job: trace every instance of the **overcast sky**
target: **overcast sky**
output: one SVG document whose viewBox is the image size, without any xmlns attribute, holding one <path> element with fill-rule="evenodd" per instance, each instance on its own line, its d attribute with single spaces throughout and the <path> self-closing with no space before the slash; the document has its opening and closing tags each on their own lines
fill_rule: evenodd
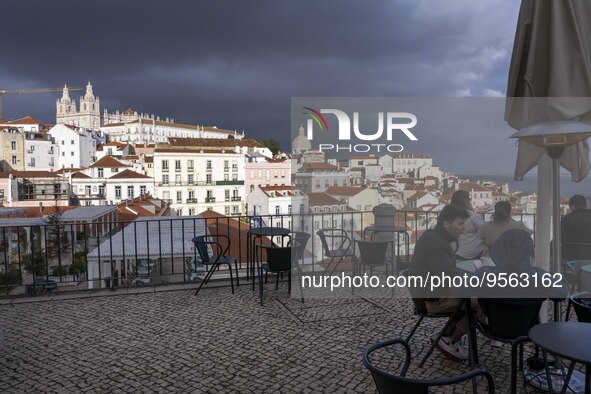
<svg viewBox="0 0 591 394">
<path fill-rule="evenodd" d="M 83 86 L 90 80 L 103 108 L 124 110 L 129 107 L 139 111 L 174 118 L 176 122 L 210 125 L 242 131 L 255 138 L 277 138 L 287 150 L 290 138 L 290 97 L 320 96 L 375 97 L 415 96 L 500 96 L 505 94 L 509 65 L 520 0 L 419 0 L 357 1 L 279 0 L 260 1 L 188 0 L 62 1 L 2 0 L 0 9 L 3 16 L 0 25 L 0 90 L 70 86 Z M 512 173 L 515 151 L 508 152 L 506 158 L 488 152 L 507 147 L 505 134 L 487 134 L 466 142 L 461 152 L 450 152 L 449 148 L 429 152 L 443 168 L 458 172 Z M 3 96 L 4 118 L 32 115 L 46 122 L 55 122 L 55 102 L 59 93 Z"/>
</svg>

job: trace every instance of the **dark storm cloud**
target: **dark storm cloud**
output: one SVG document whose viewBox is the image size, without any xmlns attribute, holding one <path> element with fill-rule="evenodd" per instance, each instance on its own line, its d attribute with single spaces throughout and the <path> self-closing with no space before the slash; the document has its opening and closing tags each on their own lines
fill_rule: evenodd
<svg viewBox="0 0 591 394">
<path fill-rule="evenodd" d="M 83 85 L 90 79 L 103 107 L 109 110 L 131 108 L 173 118 L 178 122 L 205 124 L 240 130 L 259 138 L 277 137 L 287 148 L 290 131 L 290 98 L 296 96 L 367 96 L 498 95 L 504 91 L 518 5 L 518 0 L 484 0 L 476 2 L 465 0 L 347 1 L 137 1 L 133 0 L 101 2 L 9 0 L 0 5 L 3 17 L 0 26 L 0 89 Z M 4 97 L 5 117 L 33 114 L 48 122 L 55 118 L 54 95 L 26 95 Z"/>
</svg>

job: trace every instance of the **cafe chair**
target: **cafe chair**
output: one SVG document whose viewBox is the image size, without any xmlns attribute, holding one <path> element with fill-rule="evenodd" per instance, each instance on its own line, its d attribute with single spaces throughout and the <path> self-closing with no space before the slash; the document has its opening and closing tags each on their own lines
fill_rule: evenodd
<svg viewBox="0 0 591 394">
<path fill-rule="evenodd" d="M 223 265 L 227 265 L 229 269 L 232 293 L 234 295 L 234 289 L 232 269 L 233 264 L 236 272 L 237 286 L 239 286 L 239 280 L 237 262 L 236 258 L 228 254 L 231 244 L 231 242 L 228 236 L 220 234 L 210 235 L 198 236 L 192 239 L 195 245 L 197 251 L 201 259 L 201 264 L 207 267 L 207 272 L 204 278 L 195 292 L 196 296 L 201 289 L 210 279 L 216 269 Z M 225 248 L 222 244 L 219 240 L 225 240 Z M 214 253 L 210 256 L 210 250 Z"/>
<path fill-rule="evenodd" d="M 455 311 L 450 313 L 428 313 L 424 299 L 418 296 L 415 292 L 415 290 L 409 287 L 408 289 L 414 305 L 414 314 L 418 316 L 419 318 L 408 335 L 405 340 L 408 344 L 422 322 L 426 318 L 430 318 L 439 319 L 443 318 L 447 319 L 445 324 L 438 334 L 435 340 L 431 345 L 419 364 L 419 368 L 423 366 L 433 352 L 437 344 L 444 334 L 451 323 L 462 313 L 463 301 L 459 303 Z M 401 271 L 399 275 L 406 276 L 409 274 L 409 269 Z"/>
<path fill-rule="evenodd" d="M 385 266 L 385 272 L 388 276 L 388 264 L 385 260 L 388 246 L 390 241 L 377 242 L 369 241 L 356 241 L 356 244 L 359 251 L 359 259 L 357 263 L 358 274 L 366 273 L 366 267 L 369 267 L 370 271 L 370 275 L 373 275 L 374 266 L 375 267 Z"/>
<path fill-rule="evenodd" d="M 528 333 L 531 328 L 539 323 L 539 312 L 544 299 L 506 299 L 479 299 L 479 304 L 483 312 L 487 317 L 487 325 L 477 320 L 477 328 L 484 336 L 494 341 L 498 341 L 506 343 L 511 343 L 511 393 L 516 393 L 517 371 L 517 351 L 519 351 L 519 370 L 523 370 L 523 344 L 529 340 Z"/>
<path fill-rule="evenodd" d="M 288 293 L 291 294 L 291 280 L 292 258 L 292 247 L 282 247 L 257 245 L 258 251 L 258 256 L 262 259 L 264 254 L 266 257 L 266 261 L 260 261 L 259 264 L 260 269 L 259 280 L 259 293 L 261 305 L 263 305 L 263 287 L 262 272 L 265 271 L 265 278 L 268 273 L 276 274 L 276 284 L 275 289 L 278 290 L 280 274 L 287 273 L 288 275 Z"/>
<path fill-rule="evenodd" d="M 333 267 L 329 274 L 332 275 L 345 258 L 350 258 L 355 265 L 355 255 L 352 242 L 345 230 L 339 229 L 322 229 L 317 232 L 317 234 L 320 238 L 324 252 L 324 256 L 330 258 L 330 260 L 326 268 Z"/>
<path fill-rule="evenodd" d="M 582 292 L 571 295 L 569 299 L 569 304 L 567 310 L 566 320 L 569 320 L 570 309 L 571 305 L 575 311 L 577 318 L 579 322 L 591 323 L 591 292 Z"/>
<path fill-rule="evenodd" d="M 591 260 L 573 260 L 566 263 L 564 267 L 564 272 L 565 276 L 571 285 L 573 291 L 576 292 L 587 291 L 591 291 L 591 276 L 584 272 L 580 270 L 584 267 L 591 264 Z M 580 275 L 582 274 L 586 274 L 588 275 Z"/>
<path fill-rule="evenodd" d="M 411 360 L 411 352 L 408 343 L 401 339 L 392 339 L 372 346 L 366 349 L 363 354 L 363 362 L 365 366 L 371 373 L 375 383 L 378 393 L 383 394 L 429 394 L 429 387 L 435 387 L 448 386 L 463 382 L 477 377 L 482 376 L 486 379 L 488 388 L 488 393 L 494 393 L 495 388 L 492 375 L 486 369 L 477 369 L 457 376 L 426 380 L 418 379 L 414 379 L 406 376 Z M 399 373 L 392 373 L 381 368 L 371 361 L 372 354 L 379 350 L 384 349 L 393 345 L 400 345 L 404 348 L 405 356 L 404 365 Z M 388 358 L 392 361 L 392 356 Z"/>
<path fill-rule="evenodd" d="M 305 232 L 294 231 L 289 234 L 290 240 L 287 246 L 293 246 L 294 248 L 293 253 L 294 251 L 294 257 L 299 260 L 302 260 L 302 264 L 304 258 L 305 250 L 311 236 L 310 234 Z"/>
</svg>

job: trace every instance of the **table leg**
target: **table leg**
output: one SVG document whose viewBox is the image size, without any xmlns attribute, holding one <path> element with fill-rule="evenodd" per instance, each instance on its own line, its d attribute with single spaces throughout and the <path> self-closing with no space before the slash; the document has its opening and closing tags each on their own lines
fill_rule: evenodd
<svg viewBox="0 0 591 394">
<path fill-rule="evenodd" d="M 564 379 L 563 380 L 563 387 L 561 391 L 562 394 L 565 394 L 567 391 L 570 381 L 574 369 L 575 363 L 576 362 L 572 361 L 568 369 L 566 378 Z M 561 373 L 562 375 L 562 370 Z"/>
<path fill-rule="evenodd" d="M 553 394 L 553 385 L 551 375 L 549 369 L 548 363 L 547 354 L 546 350 L 542 348 L 542 353 L 544 361 L 544 367 L 546 375 L 546 377 L 548 385 L 548 393 Z"/>
<path fill-rule="evenodd" d="M 591 378 L 591 365 L 587 364 L 585 367 L 585 394 L 591 394 L 591 386 L 590 382 Z"/>
<path fill-rule="evenodd" d="M 478 357 L 477 348 L 476 328 L 473 313 L 472 315 L 471 298 L 465 298 L 464 302 L 466 310 L 466 315 L 468 323 L 468 336 L 469 354 L 470 368 L 473 369 L 475 365 L 479 363 Z"/>
</svg>

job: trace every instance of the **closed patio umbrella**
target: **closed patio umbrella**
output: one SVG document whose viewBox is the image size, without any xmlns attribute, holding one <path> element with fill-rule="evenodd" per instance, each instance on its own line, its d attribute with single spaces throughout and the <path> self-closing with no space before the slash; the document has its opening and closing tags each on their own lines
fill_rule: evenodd
<svg viewBox="0 0 591 394">
<path fill-rule="evenodd" d="M 521 180 L 526 173 L 538 164 L 538 197 L 536 243 L 536 257 L 548 258 L 547 246 L 550 240 L 550 221 L 549 200 L 552 194 L 552 216 L 554 245 L 553 252 L 553 267 L 555 272 L 560 272 L 560 166 L 568 170 L 573 181 L 579 182 L 589 174 L 589 148 L 586 139 L 591 131 L 591 42 L 591 3 L 587 0 L 522 0 L 509 73 L 505 119 L 517 132 L 512 137 L 519 138 L 515 174 L 515 180 Z M 560 304 L 556 303 L 554 313 L 555 320 L 561 320 Z M 550 172 L 545 152 L 553 159 Z M 550 174 L 552 181 L 552 193 L 548 190 Z"/>
</svg>

